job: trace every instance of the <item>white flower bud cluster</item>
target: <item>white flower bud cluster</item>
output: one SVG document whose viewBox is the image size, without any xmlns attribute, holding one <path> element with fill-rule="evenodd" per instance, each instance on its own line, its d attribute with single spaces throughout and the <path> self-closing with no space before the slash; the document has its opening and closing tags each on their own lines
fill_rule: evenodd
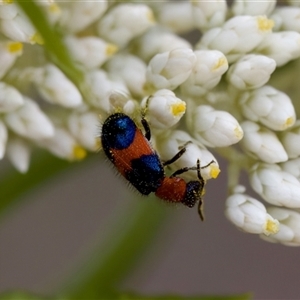
<svg viewBox="0 0 300 300">
<path fill-rule="evenodd" d="M 174 172 L 183 168 L 192 168 L 181 175 L 187 180 L 197 180 L 196 164 L 199 158 L 201 167 L 211 164 L 200 171 L 204 179 L 216 178 L 220 171 L 218 163 L 211 150 L 227 158 L 231 171 L 228 190 L 230 195 L 226 203 L 226 215 L 237 227 L 246 232 L 272 236 L 265 239 L 291 245 L 299 245 L 299 227 L 293 225 L 299 213 L 291 210 L 300 207 L 300 122 L 295 113 L 300 111 L 297 105 L 297 84 L 300 50 L 299 7 L 289 6 L 275 8 L 277 2 L 273 0 L 258 4 L 248 0 L 234 1 L 230 7 L 225 0 L 209 1 L 162 2 L 152 3 L 96 1 L 35 1 L 43 11 L 50 24 L 61 33 L 70 57 L 83 74 L 80 86 L 76 86 L 46 53 L 41 36 L 21 8 L 11 1 L 2 1 L 0 8 L 0 122 L 0 159 L 7 157 L 20 172 L 26 172 L 30 165 L 31 148 L 40 147 L 63 159 L 78 160 L 85 158 L 87 151 L 96 151 L 99 147 L 99 125 L 111 112 L 122 111 L 137 120 L 143 115 L 149 122 L 151 130 L 151 142 L 163 161 L 169 160 L 185 146 L 187 151 L 168 167 Z M 265 208 L 263 204 L 238 189 L 240 172 L 243 168 L 248 172 L 251 186 L 265 201 L 280 208 Z M 192 30 L 199 41 L 186 38 Z"/>
</svg>

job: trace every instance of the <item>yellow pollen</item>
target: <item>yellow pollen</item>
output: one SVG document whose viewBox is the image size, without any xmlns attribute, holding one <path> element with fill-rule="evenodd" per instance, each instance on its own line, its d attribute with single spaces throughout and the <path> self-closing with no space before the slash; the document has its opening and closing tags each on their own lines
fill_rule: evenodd
<svg viewBox="0 0 300 300">
<path fill-rule="evenodd" d="M 44 41 L 40 34 L 36 32 L 30 39 L 30 42 L 33 44 L 38 43 L 36 44 L 43 45 L 44 43 Z"/>
<path fill-rule="evenodd" d="M 111 56 L 118 51 L 118 47 L 116 45 L 112 44 L 108 44 L 106 48 L 106 54 L 107 56 Z"/>
<path fill-rule="evenodd" d="M 87 154 L 86 150 L 80 146 L 79 145 L 75 145 L 73 148 L 73 159 L 76 160 L 81 160 L 85 158 Z"/>
<path fill-rule="evenodd" d="M 241 127 L 239 126 L 238 126 L 234 129 L 234 133 L 235 135 L 239 140 L 243 138 L 243 131 Z"/>
<path fill-rule="evenodd" d="M 11 53 L 16 53 L 20 52 L 21 53 L 23 49 L 23 44 L 20 42 L 9 42 L 7 45 L 8 51 Z"/>
<path fill-rule="evenodd" d="M 210 167 L 210 176 L 215 179 L 215 177 L 216 179 L 221 171 L 217 165 L 215 164 L 211 164 Z"/>
<path fill-rule="evenodd" d="M 284 128 L 285 128 L 289 127 L 293 125 L 295 120 L 294 119 L 293 117 L 288 117 L 290 118 L 287 118 L 284 124 Z"/>
<path fill-rule="evenodd" d="M 264 31 L 269 31 L 273 28 L 275 23 L 274 22 L 273 20 L 266 18 L 268 17 L 262 16 L 258 16 L 257 18 L 257 22 L 259 30 Z"/>
<path fill-rule="evenodd" d="M 185 114 L 186 107 L 186 103 L 182 101 L 179 103 L 174 104 L 171 106 L 172 114 L 175 116 L 179 116 L 183 114 L 184 112 Z"/>
<path fill-rule="evenodd" d="M 265 234 L 267 235 L 272 234 L 276 234 L 279 230 L 279 225 L 280 225 L 278 221 L 279 220 L 270 219 L 268 220 L 267 221 L 265 225 L 265 232 L 266 230 Z"/>
<path fill-rule="evenodd" d="M 226 58 L 224 57 L 221 58 L 220 57 L 214 66 L 213 65 L 212 71 L 216 70 L 225 65 L 226 66 L 228 66 L 228 62 Z"/>
<path fill-rule="evenodd" d="M 3 0 L 3 3 L 6 4 L 12 4 L 13 2 L 13 0 Z"/>
</svg>

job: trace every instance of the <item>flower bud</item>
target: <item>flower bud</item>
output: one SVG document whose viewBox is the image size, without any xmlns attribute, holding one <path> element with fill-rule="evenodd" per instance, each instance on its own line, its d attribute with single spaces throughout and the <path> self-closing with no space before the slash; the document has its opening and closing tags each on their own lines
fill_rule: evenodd
<svg viewBox="0 0 300 300">
<path fill-rule="evenodd" d="M 193 8 L 190 2 L 165 2 L 167 3 L 157 2 L 157 9 L 156 14 L 158 21 L 158 23 L 174 32 L 178 34 L 190 31 L 195 28 L 194 27 L 192 16 L 192 12 Z"/>
<path fill-rule="evenodd" d="M 67 32 L 75 33 L 80 31 L 84 29 L 94 22 L 102 16 L 106 10 L 108 5 L 106 0 L 95 0 L 93 1 L 78 1 L 64 2 L 60 1 L 59 4 L 62 10 L 61 15 L 59 20 L 60 26 L 64 28 Z"/>
<path fill-rule="evenodd" d="M 252 91 L 243 93 L 240 98 L 239 101 L 243 115 L 250 120 L 256 122 L 258 121 L 263 124 L 269 128 L 277 131 L 281 131 L 285 130 L 290 127 L 295 123 L 296 117 L 295 111 L 292 102 L 288 96 L 284 93 L 275 89 L 270 86 L 264 86 L 260 88 Z"/>
<path fill-rule="evenodd" d="M 133 46 L 136 51 L 137 56 L 146 61 L 149 61 L 155 54 L 167 52 L 177 48 L 187 48 L 191 49 L 192 47 L 190 43 L 184 39 L 178 36 L 159 27 L 154 27 L 149 30 L 141 36 L 135 41 Z"/>
<path fill-rule="evenodd" d="M 293 208 L 300 208 L 300 183 L 298 179 L 294 176 L 284 171 L 277 165 L 273 164 L 257 163 L 252 168 L 249 173 L 250 177 L 250 183 L 253 189 L 266 201 L 271 204 L 279 206 L 283 206 Z"/>
<path fill-rule="evenodd" d="M 144 87 L 146 80 L 146 64 L 140 59 L 136 56 L 131 55 L 127 54 L 121 54 L 115 55 L 106 63 L 106 68 L 109 74 L 111 74 L 115 77 L 120 77 L 124 81 L 130 92 L 133 96 L 142 97 L 144 94 Z"/>
<path fill-rule="evenodd" d="M 289 159 L 289 160 L 280 164 L 281 167 L 283 171 L 287 172 L 294 176 L 299 180 L 300 180 L 300 157 L 293 159 Z"/>
<path fill-rule="evenodd" d="M 0 7 L 1 12 L 0 13 L 0 18 L 2 19 L 1 24 L 1 29 L 2 33 L 10 39 L 14 41 L 28 43 L 33 44 L 37 43 L 39 44 L 43 44 L 43 40 L 36 30 L 27 17 L 14 3 L 10 3 Z"/>
<path fill-rule="evenodd" d="M 164 88 L 173 90 L 185 81 L 190 75 L 195 64 L 196 60 L 196 56 L 191 49 L 183 48 L 178 48 L 168 52 L 160 53 L 154 56 L 151 60 L 148 66 L 146 74 L 147 84 L 153 89 L 164 89 Z"/>
<path fill-rule="evenodd" d="M 279 220 L 280 224 L 280 231 L 272 236 L 267 237 L 263 236 L 262 238 L 267 241 L 272 242 L 277 242 L 283 244 L 287 246 L 300 246 L 300 213 L 292 210 L 281 208 L 273 207 L 268 208 L 268 212 L 277 219 Z"/>
<path fill-rule="evenodd" d="M 257 200 L 247 195 L 238 193 L 232 195 L 227 198 L 226 203 L 225 214 L 228 219 L 235 225 L 240 229 L 246 232 L 256 234 L 261 234 L 268 235 L 277 233 L 279 230 L 279 224 L 278 220 L 274 219 L 271 215 L 267 213 L 265 206 Z"/>
<path fill-rule="evenodd" d="M 189 129 L 194 137 L 202 143 L 207 146 L 212 147 L 224 147 L 229 146 L 238 142 L 242 139 L 243 135 L 243 131 L 237 120 L 230 114 L 228 112 L 216 110 L 212 107 L 207 105 L 201 105 L 189 111 L 189 116 L 187 119 Z"/>
<path fill-rule="evenodd" d="M 195 27 L 203 31 L 205 31 L 210 28 L 217 27 L 221 26 L 224 22 L 226 17 L 227 9 L 227 4 L 225 0 L 219 0 L 210 2 L 202 1 L 192 1 L 192 14 Z"/>
<path fill-rule="evenodd" d="M 20 94 L 18 90 L 11 86 L 10 86 L 3 82 L 0 82 L 0 113 L 6 113 L 11 112 L 17 109 L 23 105 L 24 104 L 24 100 L 22 95 Z"/>
<path fill-rule="evenodd" d="M 149 120 L 151 127 L 162 129 L 170 128 L 180 121 L 181 118 L 185 112 L 186 107 L 186 103 L 180 99 L 176 97 L 176 96 L 172 91 L 165 89 L 161 89 L 163 90 L 159 90 L 149 97 L 145 97 L 141 105 L 145 109 L 146 115 Z"/>
<path fill-rule="evenodd" d="M 93 36 L 78 38 L 74 36 L 69 36 L 64 39 L 69 50 L 75 61 L 81 64 L 87 69 L 94 69 L 99 67 L 111 56 L 117 51 L 117 47 L 115 45 L 109 44 L 99 38 Z"/>
<path fill-rule="evenodd" d="M 128 3 L 129 4 L 120 4 L 112 8 L 100 21 L 98 25 L 98 31 L 100 36 L 112 43 L 122 47 L 126 46 L 130 40 L 144 32 L 154 24 L 154 17 L 152 12 L 150 8 L 143 4 L 137 4 L 133 5 Z"/>
<path fill-rule="evenodd" d="M 188 79 L 181 85 L 181 89 L 184 94 L 196 97 L 204 95 L 207 91 L 213 88 L 218 84 L 221 79 L 221 76 L 227 71 L 228 67 L 228 63 L 226 57 L 221 52 L 212 50 L 198 50 L 193 53 L 197 56 L 197 60 Z"/>
<path fill-rule="evenodd" d="M 300 156 L 300 120 L 297 120 L 292 128 L 289 129 L 285 131 L 280 134 L 280 139 L 287 153 L 289 158 L 295 158 L 299 156 Z"/>
<path fill-rule="evenodd" d="M 276 0 L 271 0 L 259 2 L 259 6 L 257 2 L 249 0 L 237 0 L 239 1 L 234 1 L 232 6 L 231 9 L 234 15 L 249 15 L 253 16 L 262 15 L 268 15 L 272 12 L 276 5 Z"/>
<path fill-rule="evenodd" d="M 269 81 L 271 75 L 274 71 L 276 67 L 276 62 L 272 59 L 262 55 L 250 54 L 243 57 L 230 67 L 226 77 L 229 82 L 238 89 L 242 90 L 249 89 L 255 89 L 262 86 Z"/>
<path fill-rule="evenodd" d="M 201 174 L 205 180 L 217 177 L 220 172 L 219 166 L 217 161 L 211 152 L 210 152 L 202 145 L 197 141 L 192 138 L 189 134 L 183 131 L 175 130 L 171 132 L 166 131 L 161 135 L 157 137 L 155 147 L 164 162 L 174 157 L 183 147 L 186 147 L 186 152 L 177 160 L 169 166 L 173 173 L 177 170 L 187 167 L 196 167 L 198 158 L 200 161 L 200 167 L 204 167 L 206 168 L 201 169 Z M 197 174 L 196 170 L 190 170 L 182 174 L 179 176 L 187 180 L 197 180 Z M 214 160 L 214 163 L 212 163 L 207 167 L 205 167 L 207 165 Z"/>
<path fill-rule="evenodd" d="M 93 106 L 102 110 L 102 111 L 107 113 L 111 111 L 111 106 L 109 102 L 109 98 L 111 94 L 115 91 L 119 91 L 121 93 L 127 94 L 129 93 L 124 84 L 117 86 L 117 82 L 114 82 L 108 78 L 107 74 L 102 70 L 95 70 L 88 73 L 86 77 L 86 82 L 89 88 L 91 94 L 87 99 L 88 103 Z"/>
<path fill-rule="evenodd" d="M 34 140 L 38 140 L 51 137 L 54 135 L 54 129 L 52 123 L 39 107 L 36 102 L 24 96 L 24 105 L 18 109 L 10 113 L 8 113 L 4 116 L 4 120 L 8 127 L 17 134 L 30 139 Z"/>
<path fill-rule="evenodd" d="M 230 19 L 224 24 L 222 28 L 215 28 L 211 29 L 204 34 L 200 41 L 196 46 L 197 49 L 209 49 L 218 50 L 222 52 L 230 63 L 235 61 L 258 46 L 271 32 L 274 22 L 268 19 L 264 16 L 237 16 Z"/>
<path fill-rule="evenodd" d="M 275 23 L 275 27 L 276 31 L 283 31 L 283 30 L 300 32 L 300 8 L 298 7 L 291 7 L 285 6 L 287 7 L 277 7 L 271 16 Z"/>
<path fill-rule="evenodd" d="M 85 149 L 80 146 L 73 137 L 65 128 L 61 127 L 56 127 L 54 136 L 51 138 L 38 141 L 38 145 L 46 149 L 58 157 L 72 161 L 77 160 L 81 160 L 85 158 L 87 154 Z"/>
<path fill-rule="evenodd" d="M 280 32 L 272 33 L 265 38 L 257 48 L 257 52 L 262 53 L 267 56 L 275 60 L 277 67 L 284 65 L 290 61 L 300 57 L 300 35 L 298 32 L 290 31 L 282 31 Z"/>
<path fill-rule="evenodd" d="M 246 121 L 240 124 L 244 132 L 244 137 L 241 142 L 241 144 L 245 151 L 251 156 L 259 159 L 270 164 L 274 163 L 285 162 L 288 158 L 287 154 L 281 143 L 275 134 L 271 131 L 265 128 L 261 127 L 257 124 L 249 121 Z"/>
<path fill-rule="evenodd" d="M 27 142 L 23 139 L 16 137 L 12 138 L 10 138 L 7 145 L 7 156 L 10 161 L 17 170 L 22 173 L 26 173 L 29 167 L 31 150 L 30 147 Z"/>
<path fill-rule="evenodd" d="M 0 72 L 0 79 L 2 78 L 13 65 L 18 57 L 22 55 L 23 49 L 23 44 L 19 42 L 0 42 L 0 67 L 1 65 Z"/>
<path fill-rule="evenodd" d="M 98 147 L 97 139 L 95 138 L 99 135 L 98 131 L 99 123 L 99 119 L 98 114 L 90 111 L 88 111 L 80 114 L 75 112 L 69 115 L 68 122 L 68 127 L 71 133 L 76 139 L 83 147 L 92 151 L 96 151 Z"/>
<path fill-rule="evenodd" d="M 53 65 L 49 64 L 38 70 L 36 70 L 40 72 L 40 77 L 35 76 L 34 82 L 38 90 L 44 99 L 49 102 L 55 104 L 70 108 L 72 107 L 76 107 L 82 104 L 82 97 L 80 93 L 76 87 L 64 74 L 59 68 Z"/>
</svg>

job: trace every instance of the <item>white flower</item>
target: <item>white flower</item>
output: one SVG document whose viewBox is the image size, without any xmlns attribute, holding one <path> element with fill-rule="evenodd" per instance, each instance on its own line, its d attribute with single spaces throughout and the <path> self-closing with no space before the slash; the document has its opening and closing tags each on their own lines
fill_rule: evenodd
<svg viewBox="0 0 300 300">
<path fill-rule="evenodd" d="M 36 102 L 24 96 L 24 105 L 18 109 L 10 113 L 8 113 L 4 116 L 4 120 L 8 127 L 17 134 L 30 139 L 34 140 L 38 140 L 51 137 L 54 135 L 54 130 L 53 126 L 51 122 L 43 111 L 39 107 Z"/>
<path fill-rule="evenodd" d="M 192 14 L 193 9 L 190 2 L 168 2 L 164 3 L 160 2 L 157 2 L 157 9 L 156 14 L 159 24 L 163 25 L 171 30 L 176 33 L 183 33 L 192 30 L 194 27 L 193 21 Z"/>
<path fill-rule="evenodd" d="M 245 54 L 251 51 L 261 43 L 271 32 L 274 22 L 268 19 L 264 16 L 237 16 L 230 19 L 224 24 L 222 28 L 215 28 L 211 29 L 204 34 L 200 41 L 195 47 L 199 49 L 212 49 L 221 51 L 230 63 L 235 61 Z"/>
<path fill-rule="evenodd" d="M 250 183 L 252 187 L 263 199 L 271 204 L 279 206 L 283 206 L 291 208 L 300 208 L 300 183 L 298 179 L 294 176 L 282 170 L 278 165 L 272 164 L 256 163 L 250 171 Z"/>
<path fill-rule="evenodd" d="M 201 30 L 206 30 L 210 28 L 221 26 L 224 22 L 226 17 L 227 9 L 227 4 L 225 0 L 218 0 L 214 1 L 191 1 L 192 5 L 192 14 L 195 27 Z"/>
<path fill-rule="evenodd" d="M 98 25 L 98 29 L 99 35 L 112 43 L 116 44 L 120 47 L 124 47 L 130 40 L 137 36 L 141 34 L 154 24 L 154 17 L 152 12 L 150 8 L 143 4 L 120 4 L 112 8 L 100 21 Z"/>
<path fill-rule="evenodd" d="M 65 128 L 56 126 L 55 129 L 55 135 L 51 138 L 38 141 L 38 145 L 46 149 L 58 157 L 72 161 L 77 160 L 81 160 L 85 158 L 87 154 L 84 148 L 80 146 L 72 135 Z"/>
<path fill-rule="evenodd" d="M 117 47 L 115 45 L 107 43 L 101 39 L 93 36 L 78 38 L 74 36 L 67 36 L 65 39 L 66 44 L 71 54 L 76 62 L 78 62 L 86 68 L 89 69 L 94 69 L 99 67 L 111 56 L 117 51 Z"/>
<path fill-rule="evenodd" d="M 9 138 L 7 146 L 7 156 L 10 161 L 18 171 L 22 173 L 26 173 L 29 167 L 30 159 L 31 149 L 28 143 L 23 139 L 16 137 L 12 138 Z"/>
<path fill-rule="evenodd" d="M 246 232 L 256 234 L 261 234 L 268 235 L 277 233 L 279 230 L 279 224 L 278 220 L 274 219 L 271 215 L 267 213 L 265 206 L 257 200 L 245 194 L 236 193 L 228 197 L 226 201 L 225 215 L 230 221 L 240 229 Z"/>
<path fill-rule="evenodd" d="M 295 111 L 292 102 L 288 96 L 282 92 L 281 92 L 270 86 L 264 86 L 258 89 L 244 93 L 240 96 L 239 101 L 243 115 L 250 120 L 256 122 L 258 121 L 266 126 L 271 129 L 280 131 L 285 130 L 290 127 L 295 123 L 296 117 Z"/>
<path fill-rule="evenodd" d="M 39 76 L 35 76 L 34 82 L 38 90 L 45 100 L 51 103 L 60 105 L 66 107 L 76 107 L 82 104 L 82 97 L 80 93 L 76 87 L 64 74 L 59 68 L 52 64 L 48 64 L 40 69 L 35 70 Z"/>
<path fill-rule="evenodd" d="M 280 134 L 280 139 L 287 153 L 289 158 L 295 158 L 299 156 L 300 156 L 300 120 L 297 120 L 293 127 L 285 131 Z"/>
<path fill-rule="evenodd" d="M 71 133 L 76 139 L 83 147 L 92 151 L 96 151 L 99 146 L 96 139 L 99 134 L 99 120 L 98 114 L 91 111 L 88 111 L 83 113 L 77 113 L 75 112 L 71 113 L 68 119 L 68 127 Z"/>
<path fill-rule="evenodd" d="M 205 145 L 211 147 L 225 147 L 234 144 L 238 142 L 242 139 L 243 135 L 243 131 L 241 127 L 237 121 L 229 112 L 216 110 L 212 107 L 207 105 L 201 105 L 195 108 L 188 107 L 189 114 L 187 120 L 189 129 L 194 137 Z"/>
<path fill-rule="evenodd" d="M 19 42 L 0 42 L 0 67 L 1 65 L 0 72 L 0 79 L 2 78 L 13 65 L 18 57 L 22 55 L 23 51 L 23 44 Z"/>
<path fill-rule="evenodd" d="M 109 102 L 109 98 L 113 91 L 116 90 L 122 93 L 128 94 L 128 90 L 127 90 L 125 85 L 119 86 L 117 89 L 117 82 L 114 82 L 108 78 L 107 73 L 101 70 L 95 70 L 88 73 L 86 77 L 86 81 L 88 85 L 91 94 L 86 98 L 89 104 L 95 107 L 100 109 L 105 112 L 110 112 L 111 107 Z"/>
<path fill-rule="evenodd" d="M 285 6 L 287 7 L 277 7 L 271 16 L 275 23 L 275 30 L 284 30 L 300 32 L 300 8 L 298 7 L 289 7 Z"/>
<path fill-rule="evenodd" d="M 234 15 L 250 15 L 254 16 L 261 15 L 268 15 L 272 12 L 276 5 L 276 0 L 260 1 L 259 2 L 246 0 L 235 0 L 231 8 Z"/>
<path fill-rule="evenodd" d="M 173 157 L 184 147 L 186 147 L 186 152 L 177 160 L 169 166 L 173 173 L 177 170 L 187 167 L 196 167 L 197 162 L 198 158 L 200 161 L 201 167 L 205 166 L 212 161 L 215 161 L 206 168 L 201 169 L 201 174 L 205 180 L 207 179 L 216 178 L 220 172 L 219 166 L 217 161 L 211 152 L 209 152 L 206 148 L 193 138 L 187 133 L 183 131 L 179 130 L 175 130 L 171 132 L 167 131 L 157 137 L 155 141 L 155 150 L 156 148 L 163 161 L 167 161 Z M 180 175 L 180 176 L 187 180 L 197 180 L 197 172 L 194 170 L 190 170 Z"/>
<path fill-rule="evenodd" d="M 4 2 L 1 1 L 0 4 L 0 19 L 10 20 L 11 19 L 15 18 L 19 12 L 18 6 L 13 3 L 8 1 Z"/>
<path fill-rule="evenodd" d="M 183 48 L 178 48 L 168 52 L 160 53 L 154 56 L 151 60 L 147 68 L 146 76 L 147 80 L 147 84 L 153 89 L 164 89 L 164 88 L 173 90 L 181 84 L 188 78 L 191 73 L 196 61 L 196 56 L 191 49 Z"/>
<path fill-rule="evenodd" d="M 240 124 L 244 132 L 244 137 L 241 142 L 242 147 L 249 155 L 268 163 L 277 163 L 286 161 L 288 158 L 287 154 L 281 143 L 275 134 L 271 131 L 265 128 L 261 127 L 257 124 L 250 121 L 246 121 Z"/>
<path fill-rule="evenodd" d="M 8 135 L 7 129 L 4 123 L 0 120 L 0 159 L 2 159 L 4 157 Z"/>
<path fill-rule="evenodd" d="M 218 84 L 221 79 L 221 76 L 227 71 L 228 67 L 228 63 L 226 57 L 220 51 L 210 50 L 198 50 L 194 52 L 197 58 L 197 60 L 195 64 L 191 74 L 187 80 L 180 86 L 184 94 L 197 97 L 203 95 L 209 90 L 213 88 Z"/>
<path fill-rule="evenodd" d="M 185 112 L 186 107 L 186 103 L 180 99 L 176 97 L 176 96 L 172 91 L 165 89 L 161 89 L 163 90 L 159 90 L 150 96 L 145 98 L 144 99 L 141 105 L 145 110 L 146 116 L 150 123 L 152 127 L 162 129 L 166 129 L 171 127 L 178 123 Z"/>
<path fill-rule="evenodd" d="M 141 108 L 137 102 L 137 101 L 130 99 L 129 95 L 126 93 L 119 91 L 112 91 L 109 97 L 109 102 L 112 108 L 112 111 L 121 111 L 126 114 L 131 116 L 136 114 L 137 110 L 140 113 Z M 102 121 L 104 121 L 103 118 Z"/>
<path fill-rule="evenodd" d="M 120 77 L 124 81 L 130 92 L 133 96 L 140 97 L 144 96 L 144 87 L 146 80 L 146 64 L 142 60 L 135 56 L 127 54 L 119 54 L 113 56 L 106 64 L 107 71 L 115 77 Z"/>
<path fill-rule="evenodd" d="M 290 61 L 300 57 L 300 34 L 296 32 L 292 31 L 284 31 L 280 32 L 273 33 L 265 37 L 265 38 L 257 48 L 256 50 L 261 53 L 272 58 L 276 61 L 277 66 L 282 66 Z"/>
<path fill-rule="evenodd" d="M 2 6 L 0 6 L 0 10 L 5 10 L 0 13 L 0 18 L 3 20 L 0 20 L 1 28 L 2 33 L 7 36 L 10 40 L 21 42 L 33 44 L 37 43 L 42 45 L 43 41 L 37 31 L 28 19 L 20 9 L 13 3 L 9 4 Z M 7 16 L 6 14 L 9 8 L 10 12 Z"/>
<path fill-rule="evenodd" d="M 300 246 L 300 213 L 292 210 L 281 208 L 274 207 L 270 207 L 267 212 L 280 221 L 280 231 L 273 235 L 268 237 L 262 236 L 263 239 L 270 242 L 276 242 L 281 243 L 288 246 Z"/>
<path fill-rule="evenodd" d="M 18 90 L 11 86 L 10 86 L 3 82 L 0 82 L 0 113 L 6 113 L 11 112 L 17 109 L 23 105 L 24 101 L 23 97 Z"/>
<path fill-rule="evenodd" d="M 230 67 L 227 73 L 227 79 L 232 85 L 241 90 L 258 88 L 262 86 L 269 81 L 271 75 L 274 71 L 276 67 L 276 64 L 274 60 L 265 56 L 261 55 L 250 54 L 243 57 Z"/>
<path fill-rule="evenodd" d="M 155 55 L 159 53 L 167 52 L 177 48 L 192 48 L 190 43 L 184 39 L 158 26 L 152 28 L 136 40 L 134 47 L 136 49 L 137 55 L 143 59 L 143 60 L 148 61 Z"/>
<path fill-rule="evenodd" d="M 62 10 L 59 22 L 62 27 L 66 30 L 73 33 L 80 31 L 84 29 L 97 20 L 103 15 L 106 10 L 108 5 L 106 0 L 95 0 L 93 1 L 75 1 L 67 2 L 59 1 L 59 5 Z"/>
</svg>

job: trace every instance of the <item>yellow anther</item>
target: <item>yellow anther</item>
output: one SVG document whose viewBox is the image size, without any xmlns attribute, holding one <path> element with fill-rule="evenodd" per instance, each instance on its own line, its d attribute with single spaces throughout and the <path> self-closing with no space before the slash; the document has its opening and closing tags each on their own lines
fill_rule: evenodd
<svg viewBox="0 0 300 300">
<path fill-rule="evenodd" d="M 225 57 L 221 57 L 221 59 L 220 57 L 214 66 L 213 65 L 212 71 L 214 71 L 225 65 L 226 66 L 228 66 L 228 62 L 226 58 Z"/>
<path fill-rule="evenodd" d="M 36 32 L 30 39 L 30 42 L 33 44 L 38 43 L 36 44 L 43 45 L 44 43 L 44 41 L 40 34 Z"/>
<path fill-rule="evenodd" d="M 242 128 L 239 126 L 238 126 L 234 129 L 234 133 L 235 135 L 238 139 L 242 139 L 244 134 Z"/>
<path fill-rule="evenodd" d="M 112 56 L 114 54 L 118 51 L 118 47 L 116 45 L 112 44 L 108 44 L 106 48 L 106 55 L 108 56 Z"/>
<path fill-rule="evenodd" d="M 264 31 L 268 31 L 272 30 L 272 27 L 273 29 L 275 23 L 274 22 L 273 20 L 269 19 L 265 16 L 258 16 L 257 18 L 257 22 L 259 30 Z"/>
<path fill-rule="evenodd" d="M 185 112 L 186 108 L 186 103 L 182 101 L 179 103 L 173 104 L 171 107 L 172 110 L 172 114 L 175 116 L 181 115 Z"/>
<path fill-rule="evenodd" d="M 267 235 L 272 234 L 276 234 L 279 230 L 280 222 L 279 224 L 278 220 L 274 219 L 271 219 L 267 220 L 267 221 L 265 225 L 265 232 L 263 232 Z"/>
<path fill-rule="evenodd" d="M 10 42 L 7 44 L 7 48 L 10 53 L 15 53 L 22 52 L 23 48 L 23 44 L 20 42 Z"/>
<path fill-rule="evenodd" d="M 218 177 L 218 176 L 221 171 L 219 168 L 219 166 L 215 164 L 211 164 L 210 167 L 210 174 L 211 178 L 215 178 L 214 179 Z"/>
<path fill-rule="evenodd" d="M 78 145 L 77 145 L 73 147 L 73 157 L 71 157 L 75 160 L 81 160 L 85 158 L 87 154 L 87 153 L 85 149 Z"/>
<path fill-rule="evenodd" d="M 290 118 L 287 118 L 285 122 L 283 127 L 284 129 L 289 127 L 294 124 L 295 120 L 293 117 L 288 117 Z"/>
</svg>

